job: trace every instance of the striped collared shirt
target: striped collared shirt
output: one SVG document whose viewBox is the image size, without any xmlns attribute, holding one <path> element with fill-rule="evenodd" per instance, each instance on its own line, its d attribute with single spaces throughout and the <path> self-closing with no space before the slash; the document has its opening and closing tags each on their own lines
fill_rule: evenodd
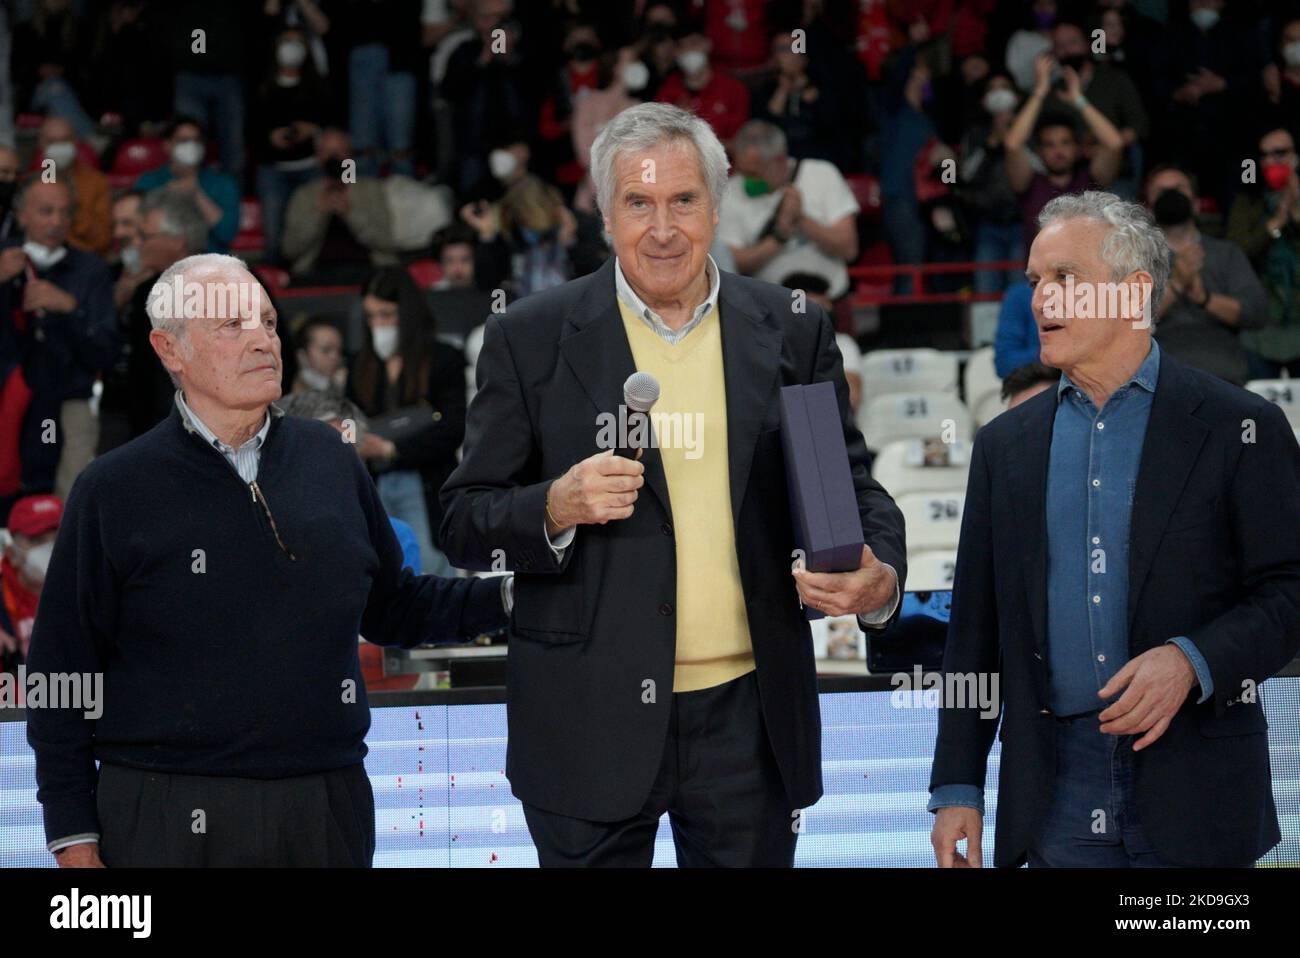
<svg viewBox="0 0 1300 958">
<path fill-rule="evenodd" d="M 710 290 L 706 300 L 696 307 L 692 319 L 679 330 L 673 330 L 666 325 L 660 316 L 648 307 L 635 292 L 627 281 L 616 257 L 614 269 L 617 295 L 628 308 L 645 322 L 664 340 L 675 345 L 700 323 L 717 302 L 720 286 L 720 273 L 712 257 L 706 256 L 705 270 L 710 282 Z"/>
<path fill-rule="evenodd" d="M 252 483 L 257 477 L 260 458 L 260 450 L 268 433 L 272 415 L 281 413 L 276 406 L 270 405 L 263 424 L 258 433 L 236 448 L 224 443 L 193 412 L 185 401 L 182 392 L 178 389 L 175 395 L 175 402 L 187 429 L 200 435 L 207 442 L 223 454 L 235 469 L 245 483 Z"/>
</svg>

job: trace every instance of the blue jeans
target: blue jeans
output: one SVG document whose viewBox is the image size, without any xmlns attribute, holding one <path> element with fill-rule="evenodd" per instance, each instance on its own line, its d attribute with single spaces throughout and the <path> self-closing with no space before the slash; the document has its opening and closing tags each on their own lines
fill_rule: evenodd
<svg viewBox="0 0 1300 958">
<path fill-rule="evenodd" d="M 883 232 L 896 264 L 912 264 L 925 262 L 926 249 L 926 228 L 917 205 L 902 198 L 884 198 L 881 210 Z M 894 281 L 894 294 L 905 295 L 913 293 L 912 280 L 909 276 L 897 275 Z"/>
<path fill-rule="evenodd" d="M 283 229 L 284 211 L 294 190 L 319 176 L 319 169 L 314 167 L 308 169 L 288 171 L 277 169 L 273 164 L 262 164 L 257 168 L 256 185 L 262 212 L 263 230 L 266 242 L 264 256 L 266 262 L 276 264 L 281 263 L 280 242 Z"/>
<path fill-rule="evenodd" d="M 412 148 L 415 116 L 416 82 L 413 73 L 390 73 L 388 49 L 380 44 L 366 44 L 352 49 L 349 58 L 349 121 L 353 147 L 357 153 L 357 175 L 378 176 L 381 156 L 386 151 L 389 174 L 414 175 Z"/>
<path fill-rule="evenodd" d="M 1096 712 L 1080 717 L 1056 720 L 1057 763 L 1052 803 L 1038 839 L 1028 850 L 1029 867 L 1077 867 L 1146 868 L 1177 867 L 1158 855 L 1139 821 L 1133 783 L 1133 743 L 1139 736 L 1102 734 Z"/>
<path fill-rule="evenodd" d="M 443 553 L 433 545 L 422 478 L 419 472 L 414 470 L 398 470 L 383 473 L 377 477 L 376 485 L 381 501 L 388 515 L 403 520 L 411 526 L 419 545 L 421 568 L 424 573 L 451 577 L 456 573 Z"/>
<path fill-rule="evenodd" d="M 79 139 L 85 140 L 94 134 L 97 128 L 95 121 L 85 112 L 75 91 L 67 82 L 59 78 L 48 78 L 41 81 L 34 90 L 31 101 L 32 111 L 63 118 L 69 121 L 74 128 Z"/>
<path fill-rule="evenodd" d="M 242 181 L 244 142 L 244 106 L 242 82 L 237 74 L 205 74 L 182 71 L 175 76 L 174 107 L 177 113 L 192 115 L 201 122 L 207 135 L 217 137 L 221 169 Z"/>
<path fill-rule="evenodd" d="M 1023 225 L 1019 220 L 1009 224 L 1004 224 L 981 220 L 976 226 L 974 260 L 978 262 L 1009 260 L 1025 261 Z M 995 293 L 1000 292 L 1023 279 L 1023 271 L 1009 270 L 1004 272 L 984 270 L 976 272 L 974 284 L 977 293 Z"/>
</svg>

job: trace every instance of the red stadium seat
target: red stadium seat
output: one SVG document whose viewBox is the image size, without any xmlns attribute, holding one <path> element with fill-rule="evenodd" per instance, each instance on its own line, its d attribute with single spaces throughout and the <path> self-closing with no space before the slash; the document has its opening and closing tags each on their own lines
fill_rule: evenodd
<svg viewBox="0 0 1300 958">
<path fill-rule="evenodd" d="M 115 155 L 113 165 L 108 174 L 111 185 L 118 189 L 129 188 L 142 174 L 165 164 L 168 160 L 168 153 L 165 141 L 157 137 L 129 139 L 121 143 Z"/>
<path fill-rule="evenodd" d="M 260 202 L 256 198 L 245 197 L 240 200 L 240 221 L 239 230 L 231 244 L 231 250 L 237 252 L 259 252 L 265 249 L 265 238 Z"/>
<path fill-rule="evenodd" d="M 423 259 L 410 262 L 406 266 L 407 271 L 418 287 L 425 290 L 432 288 L 442 277 L 442 270 L 439 262 L 432 259 Z"/>
<path fill-rule="evenodd" d="M 880 216 L 881 204 L 880 182 L 878 178 L 867 174 L 850 174 L 845 179 L 860 207 L 859 216 L 872 221 L 878 220 Z"/>
</svg>

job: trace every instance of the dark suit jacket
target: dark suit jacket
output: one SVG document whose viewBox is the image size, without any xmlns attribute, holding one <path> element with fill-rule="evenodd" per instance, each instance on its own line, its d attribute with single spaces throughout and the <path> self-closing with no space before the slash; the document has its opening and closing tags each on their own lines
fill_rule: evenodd
<svg viewBox="0 0 1300 958">
<path fill-rule="evenodd" d="M 442 547 L 454 565 L 488 569 L 497 550 L 516 575 L 508 668 L 508 776 L 519 799 L 552 812 L 597 821 L 623 820 L 640 810 L 650 791 L 665 745 L 674 669 L 676 566 L 672 511 L 661 456 L 652 448 L 645 456 L 645 481 L 631 518 L 581 526 L 559 562 L 544 535 L 544 505 L 549 483 L 579 461 L 597 453 L 597 415 L 616 411 L 634 362 L 617 303 L 612 259 L 593 274 L 519 301 L 487 321 L 462 461 L 443 489 Z M 840 354 L 826 313 L 811 303 L 807 313 L 792 314 L 788 289 L 723 272 L 719 302 L 727 401 L 730 490 L 737 551 L 766 725 L 792 810 L 808 806 L 822 795 L 817 685 L 810 634 L 790 574 L 793 543 L 779 426 L 778 391 L 782 385 L 834 381 L 866 540 L 878 556 L 906 576 L 902 517 L 890 498 L 868 475 L 865 445 L 850 412 Z M 652 702 L 644 690 L 649 679 L 657 689 Z"/>
<path fill-rule="evenodd" d="M 1202 690 L 1194 688 L 1162 737 L 1135 755 L 1135 785 L 1139 816 L 1157 851 L 1168 860 L 1188 866 L 1241 865 L 1265 853 L 1281 838 L 1272 793 L 1265 717 L 1260 700 L 1247 691 L 1288 664 L 1300 645 L 1300 451 L 1283 413 L 1261 398 L 1191 368 L 1163 353 L 1132 506 L 1128 607 L 1130 656 L 1134 657 L 1180 635 L 1189 637 L 1208 661 L 1213 683 L 1213 699 L 1197 706 Z M 995 864 L 1018 866 L 1035 840 L 1052 796 L 1055 763 L 1054 718 L 1049 712 L 1046 655 L 1046 483 L 1057 390 L 1050 389 L 991 421 L 976 437 L 966 497 L 944 670 L 959 673 L 1000 672 L 1002 714 Z M 942 709 L 930 788 L 952 783 L 981 785 L 998 718 L 981 719 L 977 709 Z M 1244 439 L 1252 421 L 1255 441 Z"/>
</svg>

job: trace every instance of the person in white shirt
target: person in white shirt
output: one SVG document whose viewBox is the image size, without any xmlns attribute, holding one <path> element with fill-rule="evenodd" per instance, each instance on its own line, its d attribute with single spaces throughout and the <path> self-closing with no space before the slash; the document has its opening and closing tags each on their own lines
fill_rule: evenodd
<svg viewBox="0 0 1300 958">
<path fill-rule="evenodd" d="M 834 164 L 815 159 L 793 160 L 788 154 L 785 135 L 779 127 L 758 119 L 743 125 L 733 143 L 735 175 L 729 179 L 721 208 L 718 235 L 733 253 L 738 273 L 777 283 L 793 271 L 822 275 L 829 283 L 829 294 L 834 300 L 848 291 L 847 264 L 856 260 L 858 253 L 856 218 L 859 207 L 849 186 Z"/>
</svg>

